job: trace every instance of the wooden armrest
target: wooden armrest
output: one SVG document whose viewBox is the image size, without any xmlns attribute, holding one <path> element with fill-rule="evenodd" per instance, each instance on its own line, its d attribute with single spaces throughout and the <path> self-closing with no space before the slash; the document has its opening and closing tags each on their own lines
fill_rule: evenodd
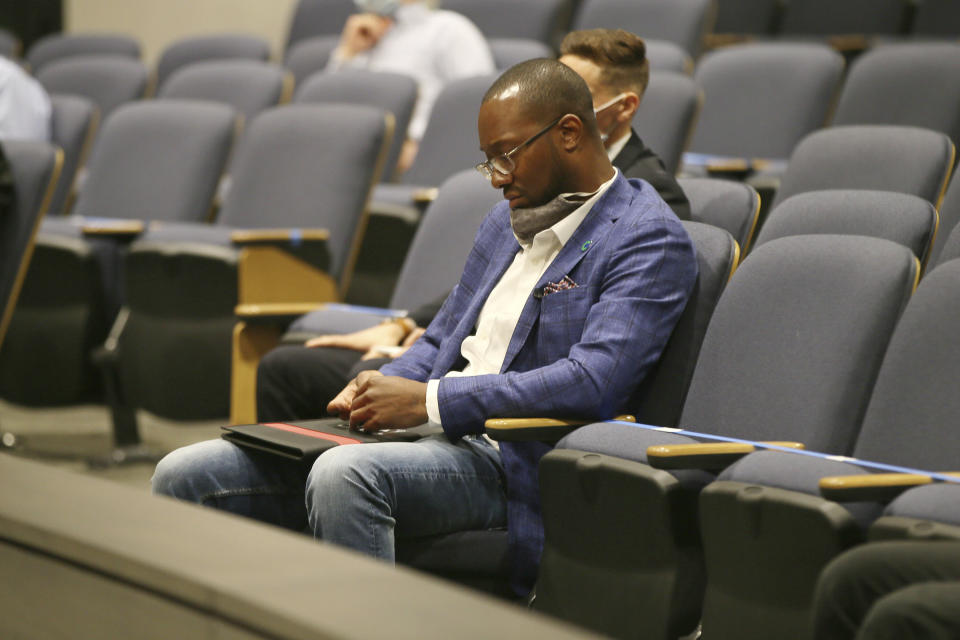
<svg viewBox="0 0 960 640">
<path fill-rule="evenodd" d="M 116 220 L 85 220 L 81 225 L 81 230 L 85 235 L 104 236 L 133 236 L 138 235 L 143 232 L 145 227 L 144 222 L 137 220 L 126 220 L 118 219 Z"/>
<path fill-rule="evenodd" d="M 525 441 L 536 441 L 555 442 L 578 427 L 595 422 L 595 420 L 577 420 L 542 418 L 496 418 L 485 421 L 486 432 L 493 440 L 518 442 Z M 613 419 L 628 422 L 635 422 L 635 417 L 631 415 L 621 415 Z"/>
<path fill-rule="evenodd" d="M 411 200 L 416 203 L 421 204 L 428 204 L 433 202 L 438 196 L 438 188 L 434 187 L 418 189 L 411 194 Z"/>
<path fill-rule="evenodd" d="M 238 301 L 240 305 L 290 304 L 317 303 L 338 300 L 336 284 L 329 274 L 315 267 L 279 248 L 254 242 L 241 248 L 238 264 Z"/>
<path fill-rule="evenodd" d="M 869 40 L 865 35 L 859 34 L 847 34 L 841 35 L 829 36 L 828 41 L 829 45 L 840 52 L 847 52 L 862 51 L 868 48 L 869 44 Z"/>
<path fill-rule="evenodd" d="M 289 242 L 293 243 L 303 241 L 329 241 L 329 231 L 325 229 L 301 229 L 275 228 L 273 229 L 244 229 L 231 232 L 231 241 L 236 244 L 242 244 L 266 242 Z"/>
<path fill-rule="evenodd" d="M 841 502 L 867 501 L 878 502 L 888 502 L 909 488 L 933 483 L 933 479 L 929 476 L 922 474 L 890 473 L 878 473 L 876 474 L 841 476 L 830 476 L 821 478 L 819 485 L 822 496 L 830 500 Z M 960 476 L 958 472 L 952 472 L 946 475 L 953 475 Z"/>
<path fill-rule="evenodd" d="M 670 470 L 681 469 L 699 469 L 710 470 L 723 469 L 746 455 L 755 451 L 757 446 L 747 443 L 717 442 L 713 443 L 701 443 L 658 445 L 648 447 L 647 452 L 648 463 L 655 468 Z M 761 444 L 798 449 L 803 449 L 803 443 L 791 442 L 769 441 Z"/>
<path fill-rule="evenodd" d="M 240 304 L 235 307 L 235 315 L 239 318 L 246 320 L 284 320 L 300 316 L 323 307 L 323 303 L 305 303 L 276 303 L 254 304 Z"/>
</svg>

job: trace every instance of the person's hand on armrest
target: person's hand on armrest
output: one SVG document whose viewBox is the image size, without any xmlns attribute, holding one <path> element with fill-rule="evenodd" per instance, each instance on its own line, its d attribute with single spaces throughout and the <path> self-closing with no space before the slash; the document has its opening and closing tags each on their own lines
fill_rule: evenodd
<svg viewBox="0 0 960 640">
<path fill-rule="evenodd" d="M 386 345 L 396 346 L 401 344 L 404 339 L 417 329 L 412 320 L 400 318 L 386 321 L 363 330 L 347 334 L 337 334 L 325 335 L 310 339 L 305 343 L 305 347 L 331 347 L 349 349 L 366 353 L 377 346 Z"/>
<path fill-rule="evenodd" d="M 407 335 L 399 346 L 393 346 L 385 344 L 378 345 L 373 347 L 362 356 L 361 360 L 368 360 L 382 358 L 395 358 L 405 353 L 414 343 L 417 339 L 425 333 L 426 329 L 422 327 L 417 327 Z"/>
</svg>

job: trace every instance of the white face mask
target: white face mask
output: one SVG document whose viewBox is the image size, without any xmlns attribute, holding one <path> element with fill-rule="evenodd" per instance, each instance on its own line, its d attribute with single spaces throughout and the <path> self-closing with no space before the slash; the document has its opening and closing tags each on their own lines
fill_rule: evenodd
<svg viewBox="0 0 960 640">
<path fill-rule="evenodd" d="M 373 13 L 384 16 L 393 16 L 396 12 L 400 4 L 399 0 L 353 0 L 359 12 L 364 13 Z"/>
<path fill-rule="evenodd" d="M 627 96 L 627 93 L 621 93 L 599 106 L 594 108 L 595 115 L 597 115 L 604 110 L 614 105 Z M 605 143 L 609 138 L 611 132 L 603 132 L 601 135 L 601 141 Z"/>
</svg>

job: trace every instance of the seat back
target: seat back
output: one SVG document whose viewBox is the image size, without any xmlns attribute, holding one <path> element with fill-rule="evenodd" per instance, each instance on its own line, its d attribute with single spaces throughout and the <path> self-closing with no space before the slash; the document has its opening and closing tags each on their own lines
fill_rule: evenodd
<svg viewBox="0 0 960 640">
<path fill-rule="evenodd" d="M 185 38 L 172 43 L 164 49 L 157 64 L 156 77 L 157 86 L 162 89 L 163 85 L 173 72 L 184 66 L 204 61 L 227 59 L 241 59 L 265 62 L 269 59 L 270 53 L 269 43 L 258 37 L 239 34 L 218 34 Z"/>
<path fill-rule="evenodd" d="M 676 173 L 683 153 L 689 144 L 696 126 L 703 98 L 703 93 L 689 76 L 676 73 L 658 71 L 651 73 L 649 82 L 639 107 L 633 118 L 633 126 L 647 145 L 662 159 L 668 172 Z M 652 55 L 648 49 L 648 57 Z"/>
<path fill-rule="evenodd" d="M 716 21 L 713 31 L 719 34 L 772 34 L 779 21 L 780 13 L 783 3 L 778 0 L 719 0 Z"/>
<path fill-rule="evenodd" d="M 536 58 L 550 58 L 554 55 L 550 46 L 541 41 L 530 38 L 492 38 L 487 41 L 497 70 L 505 70 L 521 62 Z"/>
<path fill-rule="evenodd" d="M 0 55 L 12 59 L 18 58 L 21 52 L 22 43 L 16 35 L 7 29 L 0 28 Z"/>
<path fill-rule="evenodd" d="M 828 128 L 811 133 L 798 144 L 792 154 L 774 199 L 773 207 L 796 193 L 832 189 L 860 189 L 894 191 L 920 196 L 937 206 L 941 200 L 950 175 L 955 153 L 954 146 L 947 135 L 919 128 L 884 125 L 861 125 Z"/>
<path fill-rule="evenodd" d="M 928 201 L 913 195 L 890 192 L 862 190 L 828 190 L 802 193 L 789 198 L 776 207 L 769 215 L 757 237 L 756 246 L 781 237 L 812 234 L 838 234 L 861 235 L 888 239 L 909 248 L 922 263 L 926 264 L 932 239 L 937 229 L 937 211 Z"/>
<path fill-rule="evenodd" d="M 781 24 L 781 33 L 792 35 L 868 34 L 898 34 L 901 30 L 906 16 L 907 4 L 906 0 L 791 0 L 785 5 Z"/>
<path fill-rule="evenodd" d="M 943 42 L 939 43 L 908 43 L 883 45 L 866 52 L 853 63 L 840 95 L 834 120 L 835 125 L 868 124 L 883 124 L 916 126 L 946 133 L 956 143 L 960 138 L 960 44 Z"/>
<path fill-rule="evenodd" d="M 651 72 L 660 72 L 665 71 L 690 75 L 693 70 L 693 60 L 687 51 L 675 43 L 663 40 L 645 39 L 646 56 L 649 62 Z"/>
<path fill-rule="evenodd" d="M 383 110 L 361 105 L 326 104 L 299 104 L 270 109 L 253 120 L 238 147 L 232 166 L 233 185 L 221 208 L 218 224 L 241 228 L 305 227 L 327 229 L 330 233 L 328 245 L 331 256 L 331 273 L 346 279 L 365 227 L 366 204 L 373 185 L 382 170 L 388 142 L 392 134 L 393 118 Z"/>
<path fill-rule="evenodd" d="M 160 87 L 157 97 L 162 99 L 203 100 L 223 103 L 232 107 L 248 121 L 264 110 L 289 100 L 293 90 L 293 78 L 290 73 L 277 65 L 265 62 L 239 59 L 202 62 L 187 65 L 174 71 Z"/>
<path fill-rule="evenodd" d="M 294 45 L 305 39 L 322 35 L 339 35 L 342 31 L 347 18 L 356 11 L 356 6 L 352 0 L 299 0 L 293 12 L 287 37 L 285 50 L 289 52 Z"/>
<path fill-rule="evenodd" d="M 686 305 L 656 366 L 640 385 L 631 404 L 640 423 L 669 427 L 677 426 L 707 326 L 722 292 L 733 273 L 739 260 L 740 251 L 736 242 L 728 232 L 712 225 L 689 221 L 682 221 L 696 249 L 699 271 L 697 280 Z"/>
<path fill-rule="evenodd" d="M 956 394 L 956 382 L 960 377 L 960 342 L 956 338 L 957 319 L 960 315 L 960 261 L 952 260 L 935 268 L 924 278 L 899 321 L 882 364 L 853 454 L 858 458 L 916 468 L 938 470 L 954 470 L 960 455 L 960 431 L 956 428 L 960 402 L 960 394 Z"/>
<path fill-rule="evenodd" d="M 64 153 L 64 160 L 62 172 L 48 210 L 52 214 L 66 213 L 71 192 L 78 172 L 84 165 L 90 152 L 100 121 L 99 111 L 92 101 L 79 96 L 61 95 L 52 95 L 51 100 L 51 142 L 60 147 Z"/>
<path fill-rule="evenodd" d="M 798 440 L 817 451 L 846 454 L 850 450 L 892 330 L 918 279 L 919 263 L 907 248 L 885 240 L 865 236 L 791 236 L 763 244 L 745 259 L 726 288 L 710 320 L 679 424 L 684 428 L 754 440 Z"/>
<path fill-rule="evenodd" d="M 939 208 L 939 223 L 937 233 L 930 251 L 929 263 L 933 266 L 943 259 L 949 259 L 945 256 L 941 257 L 946 250 L 946 244 L 960 224 L 960 186 L 960 181 L 952 179 Z"/>
<path fill-rule="evenodd" d="M 696 57 L 701 51 L 704 35 L 712 30 L 715 19 L 716 0 L 583 0 L 574 23 L 574 29 L 607 28 L 622 28 L 646 38 L 671 41 L 683 47 L 691 56 Z"/>
<path fill-rule="evenodd" d="M 493 76 L 478 76 L 451 81 L 443 88 L 433 106 L 427 126 L 420 143 L 417 155 L 409 170 L 400 178 L 403 184 L 433 186 L 438 185 L 455 172 L 472 167 L 481 157 L 478 148 L 476 129 L 477 116 L 483 95 L 493 82 Z"/>
<path fill-rule="evenodd" d="M 224 105 L 200 102 L 170 100 L 132 104 L 120 107 L 105 121 L 88 166 L 88 178 L 73 210 L 78 215 L 96 217 L 133 218 L 142 220 L 195 221 L 203 220 L 209 215 L 211 202 L 234 138 L 238 119 L 233 109 Z"/>
<path fill-rule="evenodd" d="M 786 158 L 803 136 L 825 124 L 843 72 L 843 57 L 825 45 L 794 43 L 762 43 L 731 46 L 708 53 L 698 63 L 694 78 L 705 94 L 703 109 L 690 148 L 695 153 L 748 158 Z"/>
<path fill-rule="evenodd" d="M 32 253 L 36 232 L 53 196 L 63 163 L 63 152 L 51 145 L 43 142 L 10 140 L 3 142 L 2 153 L 6 158 L 12 180 L 13 199 L 9 208 L 0 215 L 0 345 L 2 343 L 11 319 L 19 292 L 24 280 Z"/>
<path fill-rule="evenodd" d="M 333 73 L 316 73 L 299 86 L 295 98 L 296 103 L 339 103 L 358 104 L 376 107 L 392 114 L 394 119 L 394 130 L 382 176 L 386 181 L 392 178 L 406 135 L 418 94 L 417 83 L 411 76 L 393 73 L 358 70 L 346 70 Z"/>
<path fill-rule="evenodd" d="M 26 54 L 25 59 L 32 73 L 36 74 L 49 63 L 59 59 L 79 56 L 98 55 L 118 56 L 135 59 L 139 59 L 141 54 L 139 43 L 134 39 L 126 35 L 104 34 L 74 34 L 56 33 L 41 38 L 32 45 Z"/>
<path fill-rule="evenodd" d="M 339 42 L 339 35 L 329 35 L 325 36 L 317 36 L 301 40 L 288 50 L 283 65 L 292 72 L 298 86 L 315 73 L 323 71 L 326 67 L 332 54 Z"/>
<path fill-rule="evenodd" d="M 953 229 L 942 246 L 940 251 L 935 261 L 931 260 L 931 264 L 938 265 L 960 257 L 960 225 L 955 225 Z"/>
<path fill-rule="evenodd" d="M 70 94 L 78 95 L 92 100 L 100 110 L 101 118 L 106 118 L 115 109 L 122 104 L 143 98 L 147 94 L 149 81 L 149 73 L 145 65 L 137 59 L 110 55 L 85 55 L 49 62 L 36 74 L 36 78 L 49 93 Z"/>
<path fill-rule="evenodd" d="M 441 8 L 461 13 L 470 19 L 487 38 L 521 38 L 537 40 L 543 43 L 550 43 L 558 30 L 564 30 L 563 19 L 569 19 L 568 13 L 569 5 L 567 0 L 486 0 L 480 3 L 473 0 L 444 0 Z"/>
<path fill-rule="evenodd" d="M 692 220 L 716 226 L 729 232 L 740 246 L 742 256 L 750 249 L 759 214 L 760 198 L 755 189 L 748 185 L 732 181 L 712 178 L 679 178 L 678 182 L 686 195 L 690 203 Z"/>
<path fill-rule="evenodd" d="M 391 299 L 390 306 L 396 309 L 415 309 L 436 299 L 453 288 L 457 281 L 472 245 L 476 231 L 487 212 L 502 199 L 502 194 L 472 168 L 455 174 L 446 180 L 439 189 L 437 198 L 428 207 L 413 239 Z"/>
</svg>

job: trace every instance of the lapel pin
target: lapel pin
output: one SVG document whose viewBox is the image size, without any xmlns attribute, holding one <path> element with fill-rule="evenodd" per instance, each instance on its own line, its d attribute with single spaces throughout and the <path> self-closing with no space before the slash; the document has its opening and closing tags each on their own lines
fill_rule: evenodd
<svg viewBox="0 0 960 640">
<path fill-rule="evenodd" d="M 582 244 L 580 248 L 581 252 L 586 252 L 588 249 L 592 244 L 592 240 L 587 240 Z"/>
</svg>

